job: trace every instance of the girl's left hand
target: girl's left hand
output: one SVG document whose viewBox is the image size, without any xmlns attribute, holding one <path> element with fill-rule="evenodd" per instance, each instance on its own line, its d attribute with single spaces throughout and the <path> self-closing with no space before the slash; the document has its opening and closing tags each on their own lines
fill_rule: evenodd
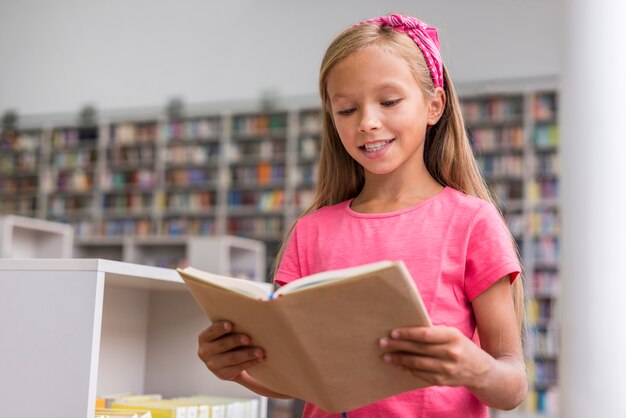
<svg viewBox="0 0 626 418">
<path fill-rule="evenodd" d="M 389 337 L 382 338 L 379 343 L 380 347 L 384 349 L 383 360 L 387 363 L 401 367 L 417 377 L 433 385 L 458 386 L 472 387 L 480 384 L 493 366 L 495 359 L 479 347 L 456 328 L 445 326 L 435 326 L 431 327 L 421 327 L 401 328 L 393 330 Z"/>
</svg>

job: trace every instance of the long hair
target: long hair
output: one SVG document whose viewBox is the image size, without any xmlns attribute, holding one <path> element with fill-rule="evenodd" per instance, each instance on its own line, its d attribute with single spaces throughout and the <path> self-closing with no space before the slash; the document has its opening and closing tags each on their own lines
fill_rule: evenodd
<svg viewBox="0 0 626 418">
<path fill-rule="evenodd" d="M 300 216 L 304 216 L 322 207 L 336 204 L 357 196 L 363 187 L 365 180 L 363 168 L 348 154 L 341 141 L 333 121 L 327 89 L 328 76 L 334 66 L 351 54 L 371 46 L 393 53 L 405 59 L 427 97 L 434 97 L 435 89 L 429 69 L 421 52 L 417 46 L 408 36 L 383 26 L 364 24 L 347 29 L 337 36 L 327 49 L 321 64 L 319 83 L 323 122 L 322 127 L 320 160 L 314 201 Z M 444 64 L 444 90 L 446 98 L 444 110 L 438 122 L 427 130 L 424 147 L 424 162 L 431 176 L 442 185 L 495 204 L 482 176 L 475 158 L 467 135 L 459 101 L 451 79 Z M 514 282 L 514 303 L 521 332 L 524 316 L 524 295 L 521 277 Z M 274 272 L 276 272 L 287 242 L 295 225 L 295 222 L 287 232 L 274 263 Z M 511 236 L 512 241 L 516 248 L 515 242 Z"/>
</svg>

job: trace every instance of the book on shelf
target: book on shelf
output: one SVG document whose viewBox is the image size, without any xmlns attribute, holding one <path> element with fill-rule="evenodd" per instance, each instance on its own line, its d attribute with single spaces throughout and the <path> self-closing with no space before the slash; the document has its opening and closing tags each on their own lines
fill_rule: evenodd
<svg viewBox="0 0 626 418">
<path fill-rule="evenodd" d="M 383 362 L 381 358 L 383 351 L 378 345 L 379 339 L 388 335 L 392 329 L 409 326 L 431 326 L 430 320 L 414 282 L 402 261 L 384 261 L 351 268 L 318 273 L 290 283 L 273 292 L 259 283 L 212 274 L 190 267 L 178 270 L 190 292 L 211 321 L 228 320 L 234 324 L 233 331 L 250 335 L 253 345 L 261 347 L 265 350 L 266 360 L 246 371 L 262 384 L 277 392 L 309 401 L 330 412 L 348 411 L 396 394 L 427 386 L 427 383 Z"/>
<path fill-rule="evenodd" d="M 122 409 L 102 408 L 97 408 L 95 411 L 95 418 L 153 418 L 151 412 L 148 410 L 126 410 Z"/>
</svg>

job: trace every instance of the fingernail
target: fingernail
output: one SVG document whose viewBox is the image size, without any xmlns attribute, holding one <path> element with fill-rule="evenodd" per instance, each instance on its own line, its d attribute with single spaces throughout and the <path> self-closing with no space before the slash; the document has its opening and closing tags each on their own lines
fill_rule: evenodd
<svg viewBox="0 0 626 418">
<path fill-rule="evenodd" d="M 240 340 L 243 345 L 247 345 L 251 342 L 250 341 L 249 337 L 245 336 L 242 336 Z"/>
<path fill-rule="evenodd" d="M 225 322 L 224 324 L 224 328 L 226 331 L 230 331 L 232 329 L 232 325 L 228 322 Z"/>
<path fill-rule="evenodd" d="M 380 347 L 386 347 L 389 343 L 389 342 L 388 338 L 384 337 L 385 338 L 381 338 L 379 342 Z"/>
<path fill-rule="evenodd" d="M 255 357 L 259 358 L 259 359 L 263 358 L 263 352 L 260 350 L 255 350 L 254 353 Z"/>
<path fill-rule="evenodd" d="M 391 356 L 389 354 L 385 354 L 384 356 L 383 354 L 383 358 L 382 356 L 384 362 L 386 363 L 390 363 L 391 361 Z"/>
<path fill-rule="evenodd" d="M 399 337 L 399 332 L 397 330 L 393 330 L 391 333 L 391 337 L 395 339 Z"/>
</svg>

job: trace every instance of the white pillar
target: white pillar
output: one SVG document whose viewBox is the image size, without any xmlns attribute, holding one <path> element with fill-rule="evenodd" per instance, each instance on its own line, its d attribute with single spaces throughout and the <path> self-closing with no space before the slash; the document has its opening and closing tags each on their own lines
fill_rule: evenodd
<svg viewBox="0 0 626 418">
<path fill-rule="evenodd" d="M 561 308 L 562 331 L 560 364 L 561 418 L 626 418 L 626 46 L 626 2 L 619 0 L 564 0 L 565 27 L 562 94 L 561 99 L 561 140 L 562 176 L 561 205 L 562 209 Z"/>
</svg>

